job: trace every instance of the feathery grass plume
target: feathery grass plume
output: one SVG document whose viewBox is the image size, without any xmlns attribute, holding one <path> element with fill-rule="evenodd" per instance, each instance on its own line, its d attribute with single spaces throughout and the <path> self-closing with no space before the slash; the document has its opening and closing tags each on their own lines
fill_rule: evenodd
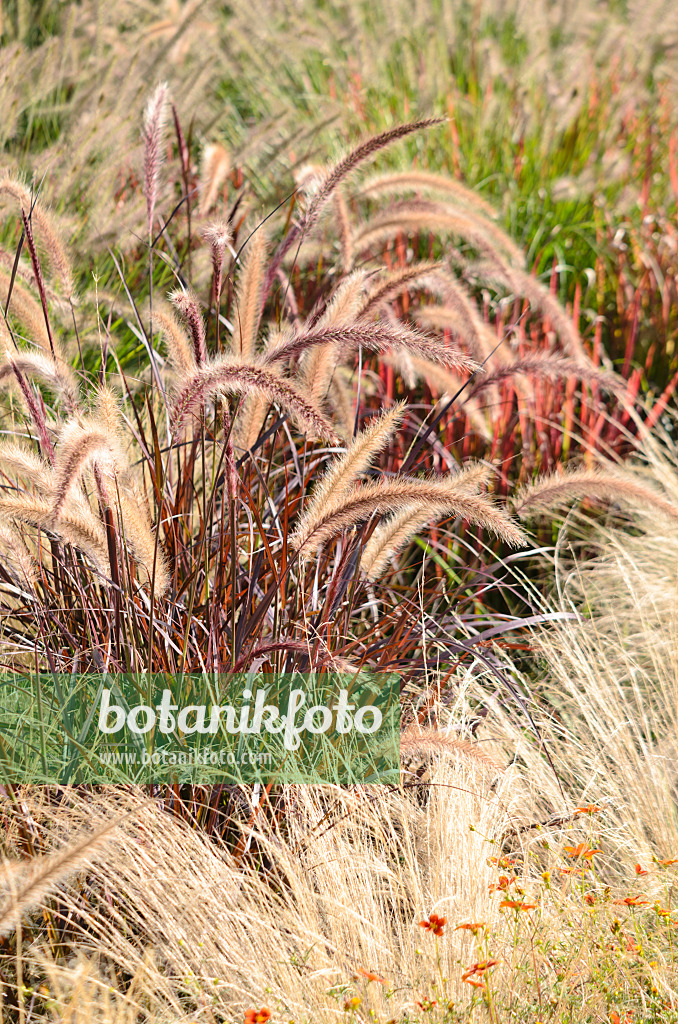
<svg viewBox="0 0 678 1024">
<path fill-rule="evenodd" d="M 345 373 L 346 368 L 338 365 L 331 379 L 327 399 L 341 427 L 341 433 L 346 437 L 351 437 L 354 428 L 355 416 L 355 406 L 352 388 L 350 382 Z"/>
<path fill-rule="evenodd" d="M 228 354 L 213 359 L 199 369 L 177 394 L 172 411 L 174 433 L 180 432 L 188 416 L 201 407 L 212 397 L 219 394 L 238 394 L 245 395 L 258 394 L 277 404 L 299 424 L 300 428 L 335 445 L 341 444 L 341 440 L 332 425 L 316 407 L 306 399 L 296 387 L 269 367 L 239 362 Z"/>
<path fill-rule="evenodd" d="M 442 268 L 442 264 L 438 262 L 426 262 L 422 261 L 385 274 L 378 279 L 374 287 L 370 290 L 356 314 L 359 319 L 379 311 L 380 306 L 400 294 L 409 287 L 424 283 L 431 273 Z"/>
<path fill-rule="evenodd" d="M 263 294 L 267 296 L 284 257 L 301 236 L 302 238 L 311 231 L 320 216 L 324 207 L 343 180 L 360 164 L 382 149 L 408 135 L 442 123 L 441 119 L 434 118 L 397 126 L 366 140 L 354 149 L 318 182 L 314 182 L 314 189 L 304 216 L 299 223 L 289 230 L 276 251 L 269 265 L 264 283 Z"/>
<path fill-rule="evenodd" d="M 582 499 L 620 503 L 630 508 L 662 515 L 672 520 L 678 520 L 678 504 L 669 501 L 653 488 L 637 481 L 630 474 L 608 469 L 575 469 L 552 474 L 525 487 L 516 497 L 513 503 L 516 514 L 522 518 L 554 510 Z"/>
<path fill-rule="evenodd" d="M 262 301 L 262 290 L 264 270 L 268 242 L 264 229 L 259 229 L 249 243 L 239 276 L 234 307 L 233 330 L 231 345 L 233 353 L 240 356 L 244 361 L 252 361 L 255 351 Z"/>
<path fill-rule="evenodd" d="M 401 759 L 409 758 L 413 756 L 434 757 L 441 755 L 447 755 L 499 774 L 505 771 L 496 760 L 480 749 L 477 743 L 466 740 L 456 739 L 440 729 L 409 726 L 400 733 L 400 747 Z"/>
<path fill-rule="evenodd" d="M 525 541 L 523 533 L 508 516 L 497 508 L 486 498 L 467 493 L 456 478 L 435 477 L 426 479 L 398 478 L 388 482 L 367 483 L 346 494 L 330 498 L 319 508 L 304 512 L 289 544 L 305 559 L 311 557 L 327 539 L 376 515 L 394 514 L 417 503 L 429 510 L 431 519 L 447 515 L 455 515 L 491 531 L 513 547 L 521 546 Z"/>
<path fill-rule="evenodd" d="M 384 572 L 391 558 L 415 535 L 435 518 L 428 506 L 416 502 L 396 513 L 376 528 L 361 553 L 360 567 L 365 576 L 372 582 L 376 581 Z M 489 469 L 481 463 L 464 468 L 456 479 L 462 487 L 470 493 L 476 493 L 479 487 L 488 479 Z"/>
<path fill-rule="evenodd" d="M 404 508 L 390 517 L 376 528 L 361 553 L 360 564 L 361 571 L 370 582 L 375 582 L 386 570 L 391 559 L 397 553 L 419 532 L 437 518 L 431 511 L 430 507 L 416 504 Z"/>
<path fill-rule="evenodd" d="M 351 442 L 343 455 L 334 459 L 314 489 L 311 499 L 306 505 L 305 514 L 312 518 L 321 515 L 323 508 L 327 502 L 346 494 L 353 486 L 358 476 L 368 468 L 379 453 L 385 449 L 395 431 L 401 423 L 405 413 L 405 403 L 399 403 L 391 409 L 374 418 Z"/>
<path fill-rule="evenodd" d="M 191 293 L 178 289 L 170 294 L 169 298 L 171 303 L 182 315 L 188 326 L 192 342 L 195 363 L 198 367 L 207 361 L 206 337 L 205 325 L 197 297 Z"/>
<path fill-rule="evenodd" d="M 43 281 L 45 292 L 50 304 L 50 311 L 55 311 L 61 314 L 67 313 L 70 315 L 71 306 L 65 297 L 59 293 L 45 281 Z M 16 268 L 15 283 L 26 285 L 32 295 L 37 291 L 38 285 L 31 266 L 20 260 Z M 11 273 L 14 269 L 16 253 L 7 251 L 0 246 L 0 265 L 7 269 Z"/>
<path fill-rule="evenodd" d="M 49 339 L 43 314 L 40 307 L 33 296 L 21 283 L 15 279 L 12 289 L 11 298 L 8 310 L 8 314 L 26 330 L 28 338 L 47 352 L 49 348 Z M 10 274 L 0 270 L 0 285 L 3 295 L 3 306 L 9 292 Z M 4 318 L 2 324 L 4 329 Z"/>
<path fill-rule="evenodd" d="M 468 396 L 472 397 L 487 388 L 516 377 L 541 377 L 552 380 L 569 379 L 578 379 L 585 382 L 598 385 L 601 389 L 615 395 L 620 398 L 624 398 L 627 388 L 627 382 L 613 373 L 597 369 L 591 364 L 587 365 L 577 360 L 563 358 L 549 353 L 535 352 L 511 363 L 506 363 L 474 384 Z"/>
<path fill-rule="evenodd" d="M 308 388 L 312 401 L 320 407 L 327 398 L 331 382 L 342 352 L 337 345 L 331 343 L 315 346 L 301 355 L 300 377 L 304 387 Z M 362 270 L 350 274 L 340 283 L 322 315 L 312 325 L 318 330 L 350 324 L 356 320 L 356 315 L 359 308 L 366 275 Z"/>
<path fill-rule="evenodd" d="M 315 346 L 335 345 L 342 355 L 355 350 L 361 346 L 369 351 L 378 352 L 389 348 L 397 350 L 402 349 L 416 353 L 437 361 L 444 365 L 460 369 L 474 370 L 478 364 L 458 350 L 392 319 L 374 323 L 359 321 L 354 324 L 327 327 L 319 326 L 301 331 L 269 352 L 264 359 L 267 364 L 286 361 L 297 357 Z"/>
<path fill-rule="evenodd" d="M 108 549 L 105 531 L 99 519 L 94 516 L 84 503 L 69 503 L 63 507 L 58 518 L 54 516 L 52 509 L 52 501 L 37 495 L 0 494 L 0 514 L 14 522 L 28 524 L 47 531 L 79 549 L 90 558 L 99 571 L 105 575 L 108 570 Z"/>
<path fill-rule="evenodd" d="M 27 548 L 21 535 L 15 526 L 0 523 L 0 546 L 3 558 L 22 583 L 31 586 L 38 577 L 38 565 Z"/>
<path fill-rule="evenodd" d="M 38 200 L 32 208 L 31 221 L 38 226 L 38 239 L 47 253 L 51 269 L 64 291 L 66 298 L 74 299 L 75 289 L 71 265 L 65 248 L 61 242 L 59 232 L 53 219 Z M 22 183 L 4 174 L 0 179 L 0 195 L 5 194 L 15 199 L 23 210 L 30 211 L 33 202 L 30 190 Z"/>
<path fill-rule="evenodd" d="M 377 214 L 362 225 L 354 234 L 354 245 L 356 252 L 362 253 L 378 244 L 391 239 L 403 231 L 408 232 L 427 230 L 439 232 L 449 232 L 462 238 L 482 254 L 492 257 L 498 254 L 501 259 L 509 259 L 521 267 L 524 263 L 524 255 L 507 234 L 495 224 L 467 210 L 463 212 L 448 204 L 421 200 L 409 200 L 390 206 L 387 211 Z"/>
<path fill-rule="evenodd" d="M 353 232 L 348 204 L 341 185 L 335 192 L 333 200 L 337 222 L 341 252 L 342 268 L 346 274 L 351 270 L 353 263 L 353 247 L 352 236 Z"/>
<path fill-rule="evenodd" d="M 25 446 L 11 442 L 0 442 L 0 466 L 6 471 L 10 471 L 22 479 L 44 492 L 52 489 L 54 485 L 54 472 L 51 466 L 39 455 Z"/>
<path fill-rule="evenodd" d="M 233 427 L 234 445 L 240 451 L 248 451 L 255 443 L 265 420 L 266 415 L 271 403 L 267 397 L 259 393 L 255 393 L 245 397 L 242 401 Z M 264 350 L 268 352 L 288 343 L 292 333 L 290 325 L 282 324 L 280 328 L 271 328 L 264 337 Z"/>
<path fill-rule="evenodd" d="M 143 190 L 146 201 L 148 233 L 152 237 L 155 206 L 157 200 L 160 170 L 164 157 L 163 147 L 165 126 L 167 121 L 169 93 L 168 83 L 161 83 L 156 88 L 148 102 L 144 114 L 144 122 L 142 130 L 142 137 L 144 145 L 144 160 L 143 167 L 144 183 Z"/>
<path fill-rule="evenodd" d="M 367 270 L 359 269 L 348 274 L 338 285 L 320 316 L 314 319 L 313 327 L 327 327 L 348 325 L 355 321 L 361 308 L 367 275 Z"/>
<path fill-rule="evenodd" d="M 119 506 L 121 525 L 125 543 L 130 548 L 135 560 L 144 568 L 149 584 L 153 581 L 154 571 L 155 575 L 154 596 L 161 596 L 167 591 L 170 581 L 165 555 L 161 544 L 157 542 L 150 523 L 150 517 L 143 497 L 134 490 L 121 487 L 115 497 L 115 504 Z"/>
<path fill-rule="evenodd" d="M 10 381 L 18 368 L 22 375 L 36 378 L 45 384 L 63 399 L 67 410 L 71 413 L 79 409 L 80 399 L 77 380 L 70 367 L 60 359 L 55 359 L 40 352 L 34 352 L 23 350 L 17 351 L 7 350 L 5 354 L 6 362 L 0 364 L 0 384 Z"/>
<path fill-rule="evenodd" d="M 100 475 L 98 480 L 117 477 L 127 469 L 128 461 L 120 443 L 117 403 L 113 394 L 106 386 L 98 392 L 98 417 L 81 417 L 67 421 L 62 427 L 59 434 L 55 470 L 55 481 L 52 511 L 55 517 L 59 516 L 70 494 L 90 466 L 96 466 Z M 107 493 L 102 496 L 105 504 L 112 506 L 115 504 L 112 494 Z M 113 483 L 113 496 L 116 490 Z"/>
<path fill-rule="evenodd" d="M 39 444 L 52 465 L 54 462 L 54 451 L 47 427 L 45 415 L 21 369 L 21 355 L 16 355 L 11 350 L 6 350 L 5 355 L 6 362 L 18 384 L 20 392 L 36 430 Z"/>
<path fill-rule="evenodd" d="M 195 373 L 197 366 L 194 349 L 184 329 L 174 315 L 170 307 L 154 303 L 152 321 L 154 326 L 164 339 L 169 360 L 172 366 L 177 373 L 183 376 Z"/>
<path fill-rule="evenodd" d="M 317 219 L 323 207 L 343 180 L 359 165 L 380 150 L 413 133 L 442 123 L 442 119 L 433 118 L 397 126 L 370 138 L 355 148 L 329 172 L 318 185 L 310 202 L 306 219 L 305 228 L 310 229 Z"/>
<path fill-rule="evenodd" d="M 216 200 L 220 189 L 224 183 L 230 170 L 231 163 L 228 151 L 221 144 L 208 144 L 203 147 L 199 183 L 199 201 L 198 212 L 200 216 L 205 216 L 210 212 Z"/>
<path fill-rule="evenodd" d="M 476 192 L 455 179 L 442 175 L 416 170 L 399 171 L 374 176 L 360 183 L 357 192 L 360 198 L 370 198 L 383 195 L 398 194 L 404 191 L 416 191 L 438 193 L 451 196 L 453 200 L 477 210 L 480 214 L 492 218 L 497 218 L 497 210 Z"/>
<path fill-rule="evenodd" d="M 81 840 L 68 845 L 55 853 L 22 862 L 19 873 L 12 863 L 3 865 L 6 885 L 11 885 L 11 894 L 0 911 L 0 935 L 5 935 L 12 931 L 24 912 L 37 904 L 67 876 L 75 872 L 102 852 L 111 837 L 111 832 L 120 824 L 121 816 L 117 816 L 92 833 L 86 832 Z M 18 880 L 21 886 L 15 893 L 14 885 Z"/>
<path fill-rule="evenodd" d="M 232 244 L 232 232 L 229 225 L 221 221 L 215 221 L 208 224 L 202 231 L 202 236 L 209 246 L 213 275 L 213 289 L 212 300 L 216 309 L 218 309 L 222 286 L 223 274 L 223 268 L 226 252 Z"/>
<path fill-rule="evenodd" d="M 532 308 L 538 310 L 547 318 L 558 335 L 565 349 L 572 357 L 585 364 L 590 364 L 590 358 L 585 349 L 577 327 L 566 311 L 552 294 L 549 288 L 534 276 L 514 266 L 508 266 L 502 258 L 496 254 L 469 268 L 472 272 L 476 272 L 484 278 L 492 280 L 507 287 L 516 295 L 521 295 L 528 300 Z"/>
<path fill-rule="evenodd" d="M 293 173 L 294 181 L 297 186 L 299 199 L 303 202 L 307 202 L 315 194 L 322 183 L 328 172 L 326 167 L 319 164 L 305 164 L 300 167 L 295 169 Z"/>
<path fill-rule="evenodd" d="M 40 296 L 43 316 L 49 349 L 52 357 L 56 358 L 46 294 L 44 280 L 40 263 L 36 248 L 30 219 L 23 208 L 21 212 L 23 227 L 23 231 L 33 268 L 37 289 Z"/>
<path fill-rule="evenodd" d="M 235 434 L 234 445 L 237 450 L 243 452 L 250 450 L 255 443 L 263 425 L 266 414 L 271 402 L 264 396 L 260 394 L 252 394 L 245 398 L 243 406 L 239 412 L 233 429 Z"/>
</svg>

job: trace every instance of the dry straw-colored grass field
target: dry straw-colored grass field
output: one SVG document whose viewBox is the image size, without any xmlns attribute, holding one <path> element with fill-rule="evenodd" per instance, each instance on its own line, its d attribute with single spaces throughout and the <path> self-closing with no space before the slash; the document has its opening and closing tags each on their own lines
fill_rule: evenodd
<svg viewBox="0 0 678 1024">
<path fill-rule="evenodd" d="M 203 1024 L 678 1023 L 678 469 L 674 391 L 678 385 L 676 11 L 670 4 L 341 0 L 92 2 L 18 1 L 1 5 L 0 301 L 0 665 L 8 673 L 234 676 L 242 672 L 398 673 L 402 698 L 401 773 L 391 783 L 352 785 L 84 785 L 87 752 L 76 739 L 68 693 L 54 715 L 71 767 L 61 780 L 10 781 L 8 743 L 44 727 L 33 711 L 18 723 L 1 707 L 0 1006 L 10 1024 Z"/>
</svg>

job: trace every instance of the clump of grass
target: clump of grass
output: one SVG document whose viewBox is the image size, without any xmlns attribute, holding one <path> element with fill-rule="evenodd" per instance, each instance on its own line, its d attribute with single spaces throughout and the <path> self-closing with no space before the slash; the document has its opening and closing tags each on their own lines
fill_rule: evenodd
<svg viewBox="0 0 678 1024">
<path fill-rule="evenodd" d="M 382 419 L 368 416 L 375 399 L 368 360 L 397 357 L 457 377 L 461 391 L 481 371 L 468 332 L 438 338 L 421 330 L 403 298 L 410 294 L 424 312 L 430 288 L 459 296 L 477 338 L 492 331 L 461 282 L 442 261 L 417 260 L 388 271 L 374 251 L 367 266 L 355 271 L 346 253 L 362 250 L 354 211 L 346 204 L 340 227 L 339 261 L 318 272 L 309 309 L 303 291 L 311 280 L 296 264 L 308 245 L 329 244 L 324 213 L 354 170 L 381 149 L 431 125 L 426 121 L 398 127 L 366 140 L 318 178 L 299 217 L 273 246 L 259 224 L 241 243 L 233 209 L 205 225 L 195 224 L 206 244 L 192 280 L 185 280 L 175 247 L 167 255 L 181 284 L 167 296 L 152 294 L 148 329 L 118 264 L 128 304 L 127 318 L 148 355 L 139 386 L 129 380 L 110 329 L 99 319 L 97 345 L 101 358 L 96 389 L 87 373 L 74 371 L 75 354 L 64 324 L 53 354 L 37 357 L 22 347 L 7 359 L 40 449 L 40 472 L 31 477 L 35 451 L 25 445 L 25 465 L 2 505 L 33 563 L 30 607 L 8 603 L 14 665 L 34 656 L 65 671 L 108 664 L 115 670 L 242 669 L 262 648 L 271 649 L 271 667 L 323 664 L 329 653 L 350 664 L 408 664 L 409 672 L 418 672 L 415 636 L 403 634 L 398 652 L 375 641 L 385 627 L 370 612 L 369 588 L 396 566 L 417 534 L 430 523 L 451 517 L 457 537 L 478 526 L 512 547 L 524 543 L 522 532 L 484 490 L 492 476 L 450 448 L 450 426 L 468 422 L 463 397 L 439 437 L 435 426 L 446 422 L 444 406 L 429 427 L 396 402 Z M 150 233 L 159 219 L 158 166 L 166 86 L 157 89 L 145 113 L 145 187 Z M 490 386 L 494 391 L 517 375 L 566 373 L 571 364 L 540 355 L 521 363 L 502 363 Z M 40 640 L 33 609 L 48 607 L 60 624 L 74 586 L 89 615 Z M 481 203 L 468 213 L 474 224 L 510 252 L 516 247 L 491 224 Z M 58 268 L 42 284 L 36 275 L 48 338 L 52 338 L 48 287 Z M 604 387 L 607 378 L 582 363 L 581 377 Z M 447 203 L 468 201 L 464 190 L 451 188 Z M 90 295 L 82 294 L 80 318 L 93 309 Z M 324 636 L 332 613 L 337 642 Z M 485 455 L 490 423 L 475 451 Z M 51 542 L 47 559 L 40 536 L 46 530 Z M 382 607 L 397 616 L 394 604 L 384 595 Z M 327 473 L 318 487 L 312 477 L 324 467 Z M 474 396 L 476 422 L 483 414 Z M 313 448 L 315 437 L 331 447 Z M 273 603 L 283 611 L 270 620 Z M 445 473 L 437 459 L 445 449 Z"/>
</svg>

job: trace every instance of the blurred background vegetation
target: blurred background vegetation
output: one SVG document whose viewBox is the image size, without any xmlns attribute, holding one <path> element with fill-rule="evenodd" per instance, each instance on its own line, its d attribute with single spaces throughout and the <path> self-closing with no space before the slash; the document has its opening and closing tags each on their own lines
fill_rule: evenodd
<svg viewBox="0 0 678 1024">
<path fill-rule="evenodd" d="M 227 4 L 211 1 L 105 2 L 3 2 L 0 84 L 0 141 L 8 167 L 44 184 L 44 194 L 69 220 L 73 241 L 88 255 L 114 241 L 133 256 L 143 220 L 143 199 L 136 171 L 140 164 L 139 118 L 147 95 L 160 78 L 167 79 L 190 145 L 196 172 L 202 147 L 215 141 L 228 149 L 254 215 L 264 215 L 293 188 L 293 171 L 308 162 L 331 160 L 358 138 L 398 122 L 434 115 L 449 117 L 449 131 L 416 136 L 380 157 L 381 166 L 414 166 L 444 172 L 464 181 L 499 207 L 506 228 L 527 254 L 529 268 L 548 279 L 555 269 L 560 300 L 581 305 L 583 335 L 598 338 L 618 369 L 637 367 L 643 385 L 661 392 L 675 375 L 678 160 L 676 55 L 678 15 L 671 3 L 566 3 L 483 0 L 385 0 L 325 2 L 264 0 Z"/>
</svg>

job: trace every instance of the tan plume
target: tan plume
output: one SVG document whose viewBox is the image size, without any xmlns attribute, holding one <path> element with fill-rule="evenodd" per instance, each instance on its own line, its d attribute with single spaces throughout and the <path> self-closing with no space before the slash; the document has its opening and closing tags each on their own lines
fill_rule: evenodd
<svg viewBox="0 0 678 1024">
<path fill-rule="evenodd" d="M 376 215 L 365 223 L 354 235 L 354 245 L 357 252 L 363 252 L 377 244 L 392 238 L 401 232 L 424 230 L 452 233 L 465 240 L 481 253 L 508 259 L 520 266 L 524 264 L 524 254 L 496 224 L 466 210 L 462 212 L 448 204 L 420 200 L 403 202 L 392 206 L 386 211 Z"/>
<path fill-rule="evenodd" d="M 255 352 L 261 305 L 261 298 L 267 246 L 267 240 L 264 230 L 260 229 L 255 234 L 248 246 L 238 282 L 235 305 L 232 341 L 232 351 L 246 361 L 251 360 Z"/>
<path fill-rule="evenodd" d="M 227 177 L 231 166 L 230 157 L 227 151 L 221 144 L 206 144 L 203 149 L 199 182 L 199 206 L 198 211 L 200 216 L 205 216 L 210 212 L 217 198 L 220 189 Z"/>
<path fill-rule="evenodd" d="M 334 444 L 340 444 L 341 440 L 332 425 L 314 405 L 307 400 L 295 386 L 268 367 L 238 362 L 230 356 L 221 356 L 214 359 L 198 370 L 178 394 L 173 407 L 174 431 L 180 431 L 187 417 L 214 395 L 227 393 L 244 395 L 259 394 L 280 405 L 303 429 Z"/>
<path fill-rule="evenodd" d="M 369 292 L 361 306 L 356 312 L 360 318 L 370 315 L 377 311 L 382 304 L 389 301 L 407 289 L 427 280 L 431 273 L 442 268 L 442 264 L 434 262 L 420 262 L 391 272 L 383 275 Z"/>
<path fill-rule="evenodd" d="M 369 483 L 356 488 L 347 494 L 328 499 L 323 506 L 304 512 L 291 540 L 291 546 L 305 558 L 309 557 L 327 540 L 341 531 L 353 527 L 375 515 L 394 514 L 416 503 L 429 508 L 432 519 L 447 515 L 455 515 L 491 531 L 513 546 L 524 544 L 524 534 L 507 516 L 483 497 L 466 492 L 456 478 L 435 477 L 426 479 L 397 478 L 386 483 Z"/>
<path fill-rule="evenodd" d="M 164 133 L 168 112 L 169 90 L 167 83 L 161 83 L 156 88 L 145 109 L 142 136 L 144 144 L 144 193 L 146 200 L 148 232 L 152 234 L 155 206 L 157 201 L 160 170 L 164 157 L 163 149 Z"/>
<path fill-rule="evenodd" d="M 6 361 L 0 364 L 0 384 L 10 382 L 18 369 L 22 375 L 37 379 L 51 388 L 62 397 L 69 412 L 73 413 L 78 408 L 80 399 L 77 382 L 71 368 L 60 359 L 56 360 L 45 354 L 26 350 L 14 351 L 8 350 L 5 354 Z"/>
<path fill-rule="evenodd" d="M 455 179 L 442 175 L 421 171 L 409 170 L 400 172 L 393 172 L 372 177 L 362 182 L 358 189 L 358 195 L 362 198 L 370 198 L 376 196 L 398 194 L 407 191 L 427 192 L 451 197 L 454 202 L 473 209 L 483 216 L 496 218 L 497 212 L 494 207 L 476 192 Z"/>
<path fill-rule="evenodd" d="M 207 361 L 206 336 L 205 325 L 198 300 L 194 293 L 179 289 L 170 294 L 170 301 L 181 314 L 187 323 L 192 342 L 194 361 L 198 366 Z"/>
<path fill-rule="evenodd" d="M 437 517 L 431 514 L 431 509 L 427 505 L 418 502 L 405 507 L 376 528 L 362 551 L 360 565 L 362 571 L 369 580 L 374 581 L 382 575 L 392 557 L 422 529 Z M 487 479 L 490 470 L 480 463 L 467 467 L 455 478 L 461 487 L 473 494 Z"/>
<path fill-rule="evenodd" d="M 32 223 L 37 226 L 38 239 L 48 256 L 52 270 L 64 291 L 67 298 L 74 298 L 75 288 L 70 260 L 60 238 L 60 234 L 52 217 L 38 200 L 33 207 L 31 218 Z M 0 194 L 6 194 L 15 199 L 27 215 L 33 203 L 33 197 L 30 191 L 19 181 L 6 175 L 0 178 Z"/>
<path fill-rule="evenodd" d="M 305 514 L 312 518 L 321 515 L 323 508 L 327 503 L 344 495 L 351 489 L 358 476 L 366 470 L 377 456 L 388 444 L 393 434 L 401 422 L 405 412 L 405 403 L 399 403 L 392 409 L 387 411 L 380 416 L 375 416 L 366 428 L 362 430 L 348 446 L 345 454 L 333 460 L 314 490 L 311 499 L 306 507 Z"/>
<path fill-rule="evenodd" d="M 0 494 L 0 514 L 15 522 L 21 522 L 49 531 L 86 553 L 101 572 L 106 573 L 108 564 L 108 552 L 105 532 L 101 523 L 84 505 L 73 506 L 69 503 L 62 509 L 58 518 L 53 515 L 52 502 L 36 495 Z"/>
<path fill-rule="evenodd" d="M 482 751 L 477 744 L 467 740 L 456 739 L 443 731 L 432 728 L 420 728 L 411 725 L 400 734 L 400 748 L 401 758 L 409 758 L 413 756 L 430 757 L 445 755 L 457 758 L 472 767 L 477 767 L 497 773 L 501 773 L 505 770 L 490 756 Z"/>
<path fill-rule="evenodd" d="M 522 518 L 535 514 L 551 511 L 584 499 L 620 503 L 631 508 L 660 514 L 672 520 L 678 520 L 678 507 L 652 488 L 639 482 L 627 473 L 598 469 L 577 469 L 551 475 L 527 486 L 517 495 L 514 504 L 515 511 Z"/>
<path fill-rule="evenodd" d="M 193 374 L 197 367 L 194 350 L 184 329 L 174 315 L 170 307 L 154 303 L 152 319 L 154 326 L 162 336 L 165 342 L 169 359 L 174 369 L 182 375 Z"/>
</svg>

